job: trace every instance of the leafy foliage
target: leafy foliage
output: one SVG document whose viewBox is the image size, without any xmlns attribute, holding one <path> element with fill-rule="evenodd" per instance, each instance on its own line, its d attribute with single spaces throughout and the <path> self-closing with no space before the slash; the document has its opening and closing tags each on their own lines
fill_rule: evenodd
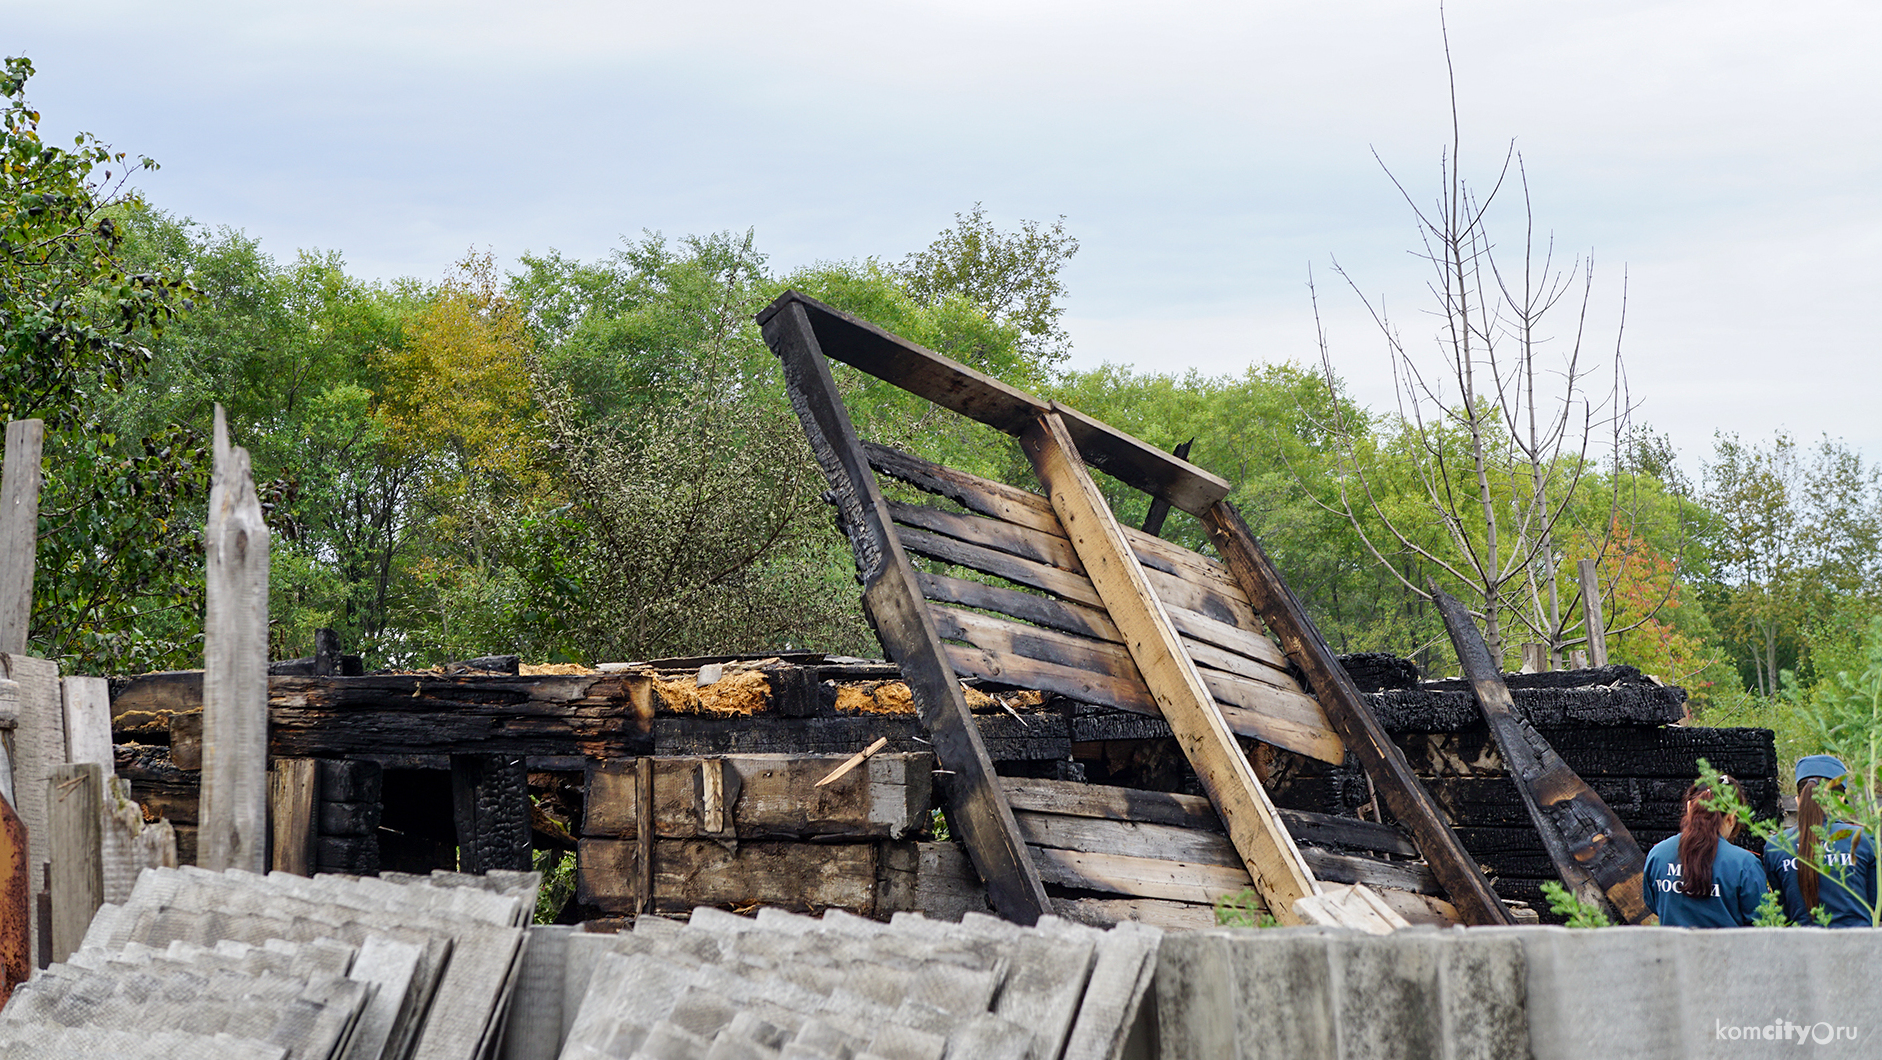
<svg viewBox="0 0 1882 1060">
<path fill-rule="evenodd" d="M 1218 926 L 1237 928 L 1264 929 L 1280 926 L 1279 921 L 1268 912 L 1257 891 L 1252 886 L 1238 891 L 1218 897 L 1214 904 L 1215 919 Z"/>
<path fill-rule="evenodd" d="M 1546 881 L 1541 884 L 1541 889 L 1553 913 L 1566 918 L 1565 926 L 1572 928 L 1601 928 L 1614 926 L 1606 914 L 1600 907 L 1580 901 L 1561 884 L 1555 881 Z"/>
</svg>

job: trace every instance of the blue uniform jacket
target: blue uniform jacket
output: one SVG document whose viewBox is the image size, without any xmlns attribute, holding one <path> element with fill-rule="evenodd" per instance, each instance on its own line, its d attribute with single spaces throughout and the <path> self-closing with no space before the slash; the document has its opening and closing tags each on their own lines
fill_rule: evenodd
<svg viewBox="0 0 1882 1060">
<path fill-rule="evenodd" d="M 1713 860 L 1713 894 L 1702 898 L 1690 897 L 1674 889 L 1681 878 L 1678 846 L 1678 834 L 1656 844 L 1648 854 L 1642 878 L 1645 902 L 1666 927 L 1729 927 L 1750 925 L 1767 887 L 1763 865 L 1755 855 L 1722 839 Z"/>
<path fill-rule="evenodd" d="M 1877 899 L 1877 870 L 1875 845 L 1871 837 L 1853 825 L 1839 822 L 1828 825 L 1832 841 L 1821 849 L 1819 859 L 1834 871 L 1819 876 L 1818 901 L 1831 915 L 1830 927 L 1872 927 L 1871 915 L 1858 900 L 1873 906 Z M 1816 922 L 1804 905 L 1798 882 L 1796 850 L 1799 842 L 1798 829 L 1787 829 L 1782 842 L 1774 838 L 1766 844 L 1763 862 L 1769 885 L 1781 895 L 1787 916 L 1796 924 L 1813 926 Z"/>
</svg>

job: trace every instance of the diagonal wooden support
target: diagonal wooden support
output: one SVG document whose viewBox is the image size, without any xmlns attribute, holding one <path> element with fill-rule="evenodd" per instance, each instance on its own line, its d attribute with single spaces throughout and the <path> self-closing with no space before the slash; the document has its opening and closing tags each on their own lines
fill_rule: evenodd
<svg viewBox="0 0 1882 1060">
<path fill-rule="evenodd" d="M 1468 924 L 1510 924 L 1515 922 L 1418 779 L 1404 756 L 1363 700 L 1300 603 L 1233 507 L 1220 501 L 1202 516 L 1211 540 L 1265 624 L 1278 637 L 1288 658 L 1300 668 L 1331 724 L 1375 784 L 1393 817 L 1412 833 L 1414 842 Z"/>
<path fill-rule="evenodd" d="M 1493 738 L 1557 872 L 1573 893 L 1585 903 L 1610 907 L 1630 924 L 1657 922 L 1645 903 L 1641 882 L 1646 857 L 1623 822 L 1516 710 L 1501 669 L 1462 603 L 1432 582 L 1432 595 Z"/>
<path fill-rule="evenodd" d="M 1020 439 L 1079 558 L 1179 744 L 1221 816 L 1227 832 L 1273 916 L 1285 924 L 1301 923 L 1293 907 L 1296 900 L 1319 893 L 1317 884 L 1220 711 L 1073 442 L 1057 409 L 1042 414 Z"/>
<path fill-rule="evenodd" d="M 915 572 L 891 528 L 892 520 L 802 302 L 782 300 L 760 317 L 766 341 L 781 360 L 790 400 L 835 497 L 840 522 L 850 539 L 862 582 L 864 610 L 887 655 L 898 663 L 941 766 L 951 774 L 945 787 L 951 826 L 962 839 L 995 909 L 1009 919 L 1030 924 L 1052 908 L 1011 810 L 997 784 L 992 764 L 920 591 Z"/>
</svg>

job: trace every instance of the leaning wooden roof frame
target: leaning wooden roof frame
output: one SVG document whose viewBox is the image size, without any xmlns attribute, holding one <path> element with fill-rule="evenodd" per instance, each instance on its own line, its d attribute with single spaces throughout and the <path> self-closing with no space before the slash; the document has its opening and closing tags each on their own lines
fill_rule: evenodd
<svg viewBox="0 0 1882 1060">
<path fill-rule="evenodd" d="M 792 290 L 757 315 L 766 341 L 781 361 L 789 397 L 828 481 L 862 581 L 864 609 L 887 655 L 899 664 L 943 770 L 951 820 L 1000 914 L 1028 924 L 1053 907 L 966 703 L 959 680 L 1018 657 L 945 643 L 944 638 L 975 644 L 976 612 L 930 604 L 930 598 L 1012 615 L 1023 624 L 995 623 L 1031 637 L 1052 638 L 1052 626 L 1121 643 L 1129 659 L 1087 649 L 1092 675 L 1045 663 L 1029 666 L 1035 686 L 1086 676 L 1085 688 L 1106 687 L 1104 671 L 1124 669 L 1141 679 L 1154 701 L 1117 704 L 1163 717 L 1198 776 L 1271 914 L 1284 924 L 1301 922 L 1293 903 L 1322 891 L 1236 740 L 1238 732 L 1335 762 L 1350 750 L 1371 778 L 1386 808 L 1405 829 L 1466 924 L 1506 924 L 1514 921 L 1228 498 L 1228 481 L 1069 407 L 1020 390 Z M 827 361 L 836 360 L 1017 438 L 1049 494 L 1044 499 L 860 441 Z M 1044 530 L 1018 551 L 1069 543 L 1070 556 L 1058 559 L 1080 575 L 952 538 L 936 542 L 919 521 L 974 518 L 886 501 L 874 474 L 878 469 L 984 514 Z M 1089 473 L 1090 466 L 1200 519 L 1223 563 L 1118 524 Z M 1239 598 L 1279 644 L 1284 659 L 1257 658 L 1274 643 L 1163 599 L 1187 584 L 1215 603 Z M 904 542 L 914 550 L 1054 593 L 1062 601 L 931 575 L 912 566 Z M 1291 662 L 1314 696 L 1290 694 L 1281 680 L 1235 682 L 1214 668 L 1205 678 L 1197 656 L 1224 657 L 1269 679 Z M 1297 698 L 1315 705 L 1337 745 L 1301 714 Z M 1208 643 L 1233 630 L 1228 652 Z M 1250 691 L 1241 708 L 1220 702 Z"/>
</svg>

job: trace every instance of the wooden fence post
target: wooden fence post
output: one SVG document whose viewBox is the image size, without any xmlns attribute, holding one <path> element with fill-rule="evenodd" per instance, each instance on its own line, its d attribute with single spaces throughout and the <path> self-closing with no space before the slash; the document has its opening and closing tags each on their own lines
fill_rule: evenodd
<svg viewBox="0 0 1882 1060">
<path fill-rule="evenodd" d="M 206 529 L 206 601 L 204 645 L 202 783 L 199 865 L 213 871 L 237 868 L 259 873 L 267 871 L 268 591 L 269 535 L 254 487 L 247 450 L 230 446 L 224 410 L 217 404 L 214 423 L 214 468 Z"/>
<path fill-rule="evenodd" d="M 39 419 L 13 420 L 6 425 L 4 471 L 0 473 L 0 652 L 24 655 L 27 644 L 36 557 L 37 523 L 44 425 Z"/>
<path fill-rule="evenodd" d="M 41 943 L 46 939 L 46 925 L 40 921 L 40 900 L 44 893 L 49 850 L 47 781 L 67 757 L 59 667 L 54 662 L 23 655 L 1 655 L 10 676 L 19 686 L 19 716 L 14 730 L 13 767 L 15 808 L 27 834 L 29 889 L 34 927 L 31 938 L 36 967 L 44 967 L 50 957 Z"/>
<path fill-rule="evenodd" d="M 301 876 L 312 876 L 314 869 L 318 833 L 315 820 L 319 807 L 319 761 L 311 758 L 276 759 L 271 772 L 270 798 L 273 844 L 271 859 L 273 870 Z"/>
<path fill-rule="evenodd" d="M 1590 663 L 1596 667 L 1605 667 L 1608 663 L 1601 595 L 1595 559 L 1583 559 L 1578 562 L 1578 578 L 1581 588 Z"/>
<path fill-rule="evenodd" d="M 50 962 L 63 962 L 78 948 L 103 898 L 103 869 L 101 859 L 101 831 L 103 772 L 99 764 L 87 762 L 59 765 L 47 782 L 52 909 Z"/>
</svg>

